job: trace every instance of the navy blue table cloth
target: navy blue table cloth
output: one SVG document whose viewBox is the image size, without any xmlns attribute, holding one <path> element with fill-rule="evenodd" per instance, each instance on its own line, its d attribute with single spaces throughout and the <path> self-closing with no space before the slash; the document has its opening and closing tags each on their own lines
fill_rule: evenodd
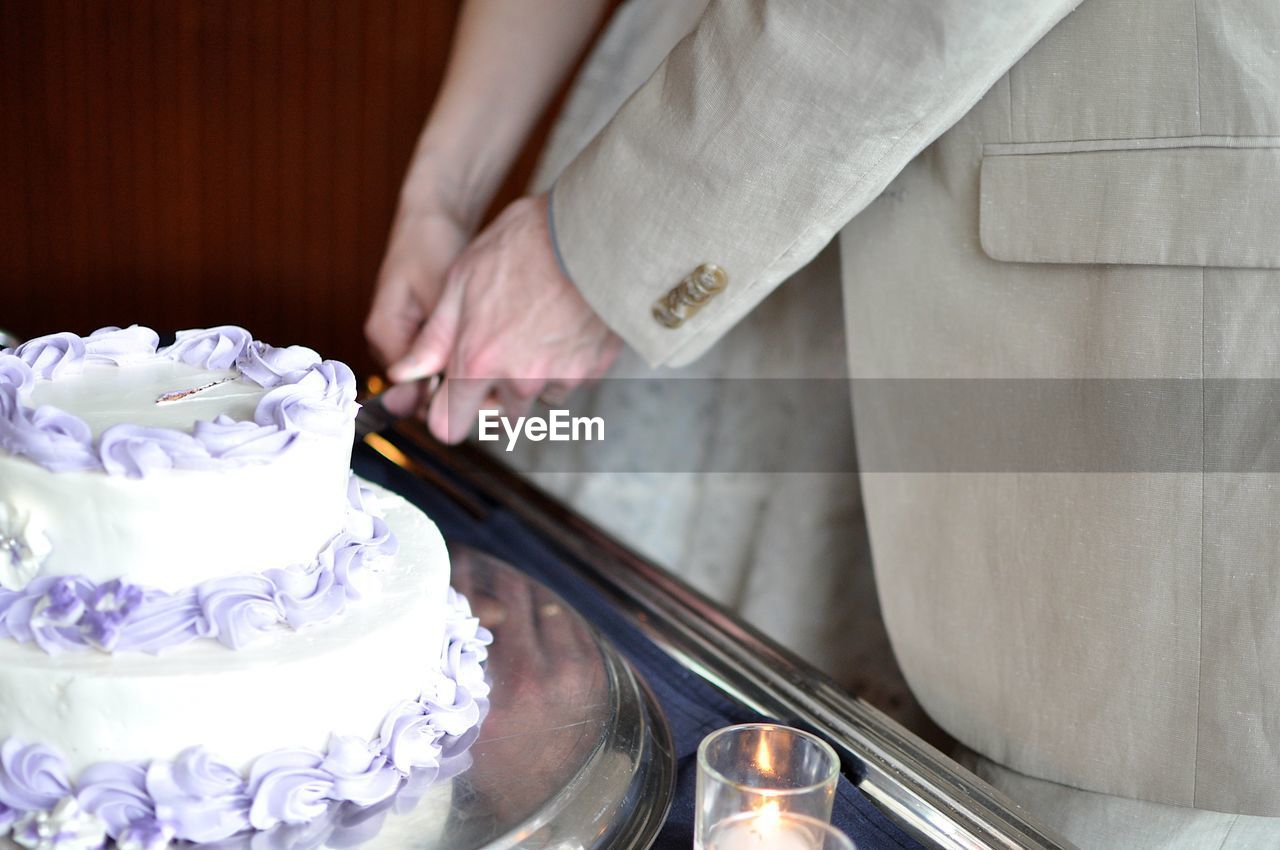
<svg viewBox="0 0 1280 850">
<path fill-rule="evenodd" d="M 552 589 L 609 638 L 651 687 L 671 727 L 678 762 L 676 791 L 669 817 L 653 846 L 659 850 L 688 850 L 692 848 L 696 751 L 701 738 L 713 730 L 732 724 L 762 720 L 760 716 L 725 697 L 722 693 L 671 659 L 625 618 L 619 617 L 607 599 L 577 576 L 563 555 L 509 512 L 496 507 L 484 521 L 474 519 L 437 490 L 361 445 L 352 461 L 357 474 L 404 496 L 431 516 L 448 540 L 480 549 L 511 564 Z M 921 845 L 895 825 L 842 776 L 837 792 L 832 821 L 853 839 L 858 850 L 923 850 Z M 412 453 L 412 446 L 401 447 Z"/>
</svg>

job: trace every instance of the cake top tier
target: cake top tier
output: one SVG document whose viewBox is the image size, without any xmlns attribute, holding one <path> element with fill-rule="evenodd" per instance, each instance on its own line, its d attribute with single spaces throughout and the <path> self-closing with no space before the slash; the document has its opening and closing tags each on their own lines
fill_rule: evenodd
<svg viewBox="0 0 1280 850">
<path fill-rule="evenodd" d="M 223 468 L 278 457 L 301 433 L 339 437 L 348 433 L 356 409 L 354 376 L 349 368 L 298 345 L 281 349 L 253 339 L 243 328 L 232 326 L 178 332 L 174 345 L 159 349 L 155 331 L 135 325 L 128 328 L 103 328 L 85 337 L 63 332 L 33 339 L 14 349 L 0 349 L 0 448 L 53 471 L 102 470 L 108 474 L 142 478 L 155 470 Z"/>
<path fill-rule="evenodd" d="M 222 414 L 238 422 L 252 422 L 265 388 L 245 378 L 236 370 L 205 370 L 159 356 L 123 369 L 112 364 L 86 363 L 81 374 L 54 380 L 36 381 L 25 402 L 33 409 L 51 406 L 84 420 L 96 440 L 113 426 L 126 423 L 148 427 L 172 429 L 190 433 L 198 421 L 212 421 Z M 188 393 L 192 388 L 201 388 L 198 392 Z M 170 396 L 173 401 L 160 401 Z"/>
</svg>

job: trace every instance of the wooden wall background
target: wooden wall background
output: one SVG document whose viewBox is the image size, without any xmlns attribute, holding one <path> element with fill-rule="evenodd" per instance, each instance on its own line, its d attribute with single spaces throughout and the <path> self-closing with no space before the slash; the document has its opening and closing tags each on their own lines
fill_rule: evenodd
<svg viewBox="0 0 1280 850">
<path fill-rule="evenodd" d="M 459 0 L 0 0 L 0 326 L 24 336 L 137 322 L 168 330 L 234 322 L 277 344 L 301 342 L 363 370 L 373 367 L 360 331 L 405 166 L 442 74 Z M 502 192 L 502 199 L 513 198 L 524 184 L 549 121 L 545 120 Z"/>
</svg>

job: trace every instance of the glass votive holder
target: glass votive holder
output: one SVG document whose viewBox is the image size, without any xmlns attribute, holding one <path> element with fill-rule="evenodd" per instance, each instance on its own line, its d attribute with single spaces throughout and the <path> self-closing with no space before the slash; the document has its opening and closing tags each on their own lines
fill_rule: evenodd
<svg viewBox="0 0 1280 850">
<path fill-rule="evenodd" d="M 706 839 L 705 850 L 858 850 L 849 837 L 825 821 L 802 814 L 767 810 L 763 812 L 751 812 L 734 815 L 711 826 Z"/>
<path fill-rule="evenodd" d="M 770 818 L 786 813 L 806 816 L 822 823 L 830 821 L 840 761 L 833 749 L 818 737 L 804 731 L 775 724 L 756 723 L 728 727 L 709 734 L 699 745 L 697 763 L 695 825 L 695 849 L 709 850 L 708 839 L 712 828 L 738 815 Z"/>
</svg>

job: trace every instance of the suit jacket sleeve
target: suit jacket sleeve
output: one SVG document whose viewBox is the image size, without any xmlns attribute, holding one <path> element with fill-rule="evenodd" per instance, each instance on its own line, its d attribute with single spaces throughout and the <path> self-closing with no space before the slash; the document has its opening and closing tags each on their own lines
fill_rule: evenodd
<svg viewBox="0 0 1280 850">
<path fill-rule="evenodd" d="M 680 365 L 699 355 L 786 278 L 813 257 L 841 227 L 867 205 L 916 154 L 959 119 L 1033 45 L 1080 0 L 714 0 L 699 23 L 558 179 L 551 198 L 552 231 L 563 266 L 592 306 L 612 328 L 652 364 Z M 655 316 L 654 305 L 697 266 L 713 262 L 725 272 L 727 284 L 678 327 L 667 327 Z"/>
</svg>

